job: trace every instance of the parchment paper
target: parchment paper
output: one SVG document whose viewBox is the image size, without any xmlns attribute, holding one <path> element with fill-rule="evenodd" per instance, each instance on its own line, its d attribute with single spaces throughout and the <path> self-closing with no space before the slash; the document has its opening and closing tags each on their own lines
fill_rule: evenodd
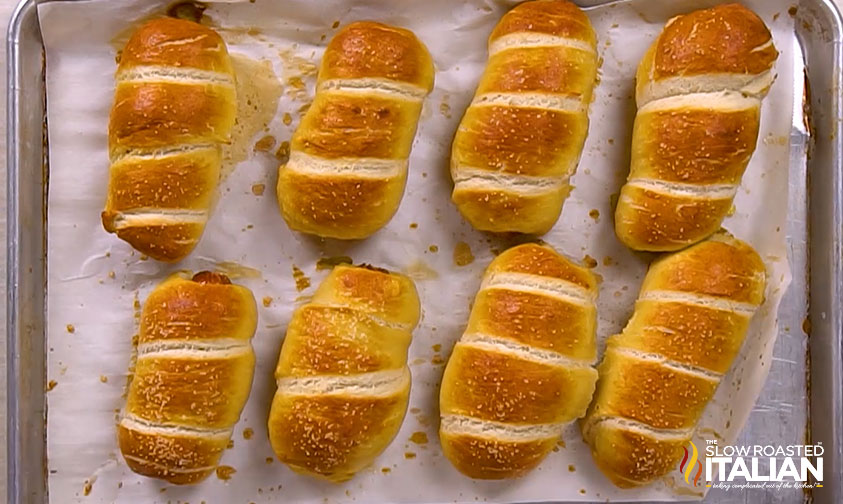
<svg viewBox="0 0 843 504">
<path fill-rule="evenodd" d="M 48 237 L 48 337 L 49 345 L 48 440 L 49 489 L 52 502 L 212 503 L 283 502 L 307 503 L 544 502 L 559 500 L 662 500 L 699 498 L 701 491 L 681 482 L 678 470 L 663 481 L 641 489 L 620 491 L 598 472 L 575 424 L 568 427 L 558 448 L 528 477 L 508 482 L 477 482 L 463 477 L 443 458 L 438 441 L 438 383 L 452 346 L 462 332 L 483 271 L 495 253 L 516 242 L 476 232 L 462 220 L 449 199 L 448 155 L 453 134 L 486 62 L 486 37 L 512 2 L 475 0 L 378 1 L 300 0 L 213 3 L 205 13 L 238 58 L 241 84 L 252 90 L 246 111 L 272 119 L 265 130 L 255 116 L 241 124 L 241 133 L 254 133 L 230 151 L 234 160 L 246 156 L 221 183 L 220 198 L 200 244 L 190 256 L 175 267 L 147 260 L 101 227 L 100 216 L 106 192 L 108 161 L 106 150 L 107 118 L 112 99 L 116 44 L 141 20 L 164 10 L 165 3 L 146 0 L 95 0 L 42 4 L 38 8 L 46 47 L 50 162 Z M 315 269 L 318 258 L 340 256 L 411 274 L 419 288 L 424 314 L 409 353 L 413 382 L 410 410 L 398 437 L 373 466 L 345 484 L 335 485 L 296 475 L 273 458 L 264 426 L 275 386 L 271 375 L 292 310 L 310 296 L 327 271 Z M 436 62 L 436 89 L 426 101 L 412 154 L 408 186 L 398 214 L 384 230 L 362 242 L 323 241 L 291 232 L 279 215 L 274 191 L 278 161 L 272 154 L 291 135 L 313 93 L 316 64 L 337 26 L 359 19 L 373 19 L 410 28 L 427 44 Z M 235 281 L 252 289 L 259 303 L 259 327 L 253 342 L 258 358 L 252 394 L 221 463 L 237 470 L 226 480 L 213 476 L 196 487 L 176 487 L 132 474 L 118 455 L 114 417 L 121 406 L 138 310 L 149 291 L 172 271 L 216 268 L 230 273 Z M 544 240 L 571 257 L 591 264 L 602 279 L 599 303 L 600 344 L 626 324 L 651 255 L 630 253 L 614 238 L 610 202 L 627 176 L 631 125 L 634 116 L 633 77 L 639 59 L 670 16 L 715 2 L 644 0 L 588 10 L 598 36 L 602 64 L 585 150 L 561 219 Z M 765 380 L 777 331 L 776 311 L 790 278 L 785 245 L 788 145 L 794 97 L 785 77 L 777 81 L 764 103 L 759 143 L 725 227 L 757 248 L 767 264 L 770 278 L 766 301 L 754 320 L 743 351 L 704 415 L 697 439 L 735 440 Z M 790 75 L 793 23 L 786 0 L 746 1 L 770 26 L 780 53 L 776 73 Z M 258 60 L 268 60 L 284 91 L 275 111 L 269 66 L 257 73 Z M 467 244 L 475 258 L 469 265 L 455 265 L 455 249 L 464 257 Z M 426 433 L 427 444 L 409 441 L 416 432 Z M 292 269 L 300 269 L 298 286 L 311 285 L 298 292 Z"/>
</svg>

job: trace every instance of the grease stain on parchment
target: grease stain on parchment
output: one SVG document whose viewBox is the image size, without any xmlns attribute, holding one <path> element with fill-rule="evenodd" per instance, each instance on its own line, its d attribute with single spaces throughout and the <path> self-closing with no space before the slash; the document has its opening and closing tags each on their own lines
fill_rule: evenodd
<svg viewBox="0 0 843 504">
<path fill-rule="evenodd" d="M 230 174 L 237 164 L 247 159 L 252 152 L 255 143 L 252 139 L 269 125 L 276 113 L 282 92 L 282 86 L 272 67 L 271 61 L 265 60 L 258 61 L 239 54 L 232 54 L 231 57 L 236 77 L 237 111 L 236 122 L 231 134 L 231 142 L 222 148 L 222 179 Z"/>
<path fill-rule="evenodd" d="M 213 269 L 220 273 L 223 273 L 231 279 L 246 278 L 262 278 L 262 272 L 255 268 L 232 261 L 212 261 Z"/>
<path fill-rule="evenodd" d="M 419 260 L 416 260 L 405 269 L 405 274 L 414 280 L 420 281 L 429 280 L 434 280 L 439 278 L 439 274 L 427 264 Z"/>
</svg>

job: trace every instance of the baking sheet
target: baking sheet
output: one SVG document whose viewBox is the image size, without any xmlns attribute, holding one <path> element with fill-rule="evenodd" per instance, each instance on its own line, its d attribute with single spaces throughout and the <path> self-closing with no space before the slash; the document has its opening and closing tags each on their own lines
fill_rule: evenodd
<svg viewBox="0 0 843 504">
<path fill-rule="evenodd" d="M 48 225 L 48 409 L 49 494 L 63 502 L 298 502 L 544 502 L 558 500 L 654 500 L 699 498 L 696 490 L 671 477 L 645 489 L 618 491 L 597 471 L 575 425 L 567 429 L 559 446 L 537 470 L 516 482 L 475 482 L 460 476 L 441 455 L 436 435 L 438 382 L 451 347 L 462 332 L 482 271 L 496 252 L 515 242 L 472 231 L 449 202 L 448 155 L 451 138 L 486 61 L 485 38 L 512 2 L 472 1 L 299 1 L 212 4 L 206 13 L 237 56 L 241 95 L 248 96 L 238 141 L 228 153 L 236 165 L 222 183 L 219 201 L 197 250 L 174 267 L 147 260 L 101 229 L 100 218 L 107 182 L 106 124 L 112 95 L 115 49 L 138 20 L 162 11 L 164 3 L 135 0 L 93 1 L 42 5 L 39 10 L 46 49 L 51 170 Z M 291 311 L 306 300 L 326 272 L 315 270 L 318 258 L 342 256 L 411 274 L 419 288 L 424 314 L 410 351 L 413 388 L 409 414 L 396 440 L 374 465 L 346 484 L 333 485 L 296 475 L 272 458 L 264 426 L 274 388 L 271 375 Z M 367 241 L 351 243 L 320 240 L 289 232 L 278 213 L 274 190 L 278 161 L 272 154 L 291 134 L 312 94 L 319 57 L 335 26 L 358 19 L 374 19 L 411 28 L 429 46 L 437 67 L 436 89 L 426 102 L 413 151 L 407 191 L 395 220 Z M 114 427 L 115 413 L 121 406 L 138 306 L 155 284 L 174 270 L 222 269 L 253 290 L 260 306 L 259 328 L 254 340 L 258 360 L 252 394 L 222 464 L 237 470 L 227 480 L 213 476 L 195 488 L 178 488 L 132 474 L 119 457 Z M 699 2 L 631 2 L 590 10 L 604 64 L 591 111 L 591 128 L 573 191 L 554 230 L 543 238 L 563 253 L 591 264 L 601 278 L 599 340 L 620 330 L 630 314 L 649 256 L 632 254 L 617 242 L 612 231 L 611 200 L 626 177 L 633 106 L 633 76 L 638 60 L 670 15 L 701 6 Z M 759 144 L 725 227 L 760 250 L 771 276 L 766 302 L 754 320 L 745 347 L 702 420 L 699 438 L 734 440 L 750 412 L 768 371 L 775 337 L 777 306 L 790 279 L 785 246 L 786 204 L 787 185 L 789 137 L 794 96 L 786 78 L 778 80 L 764 104 Z M 790 76 L 793 22 L 786 1 L 746 1 L 770 26 L 781 53 L 775 72 Z M 453 252 L 465 254 L 466 244 L 475 258 L 469 265 L 457 266 Z M 424 432 L 429 442 L 420 444 L 408 440 L 415 432 Z M 265 132 L 261 120 L 272 118 Z"/>
</svg>

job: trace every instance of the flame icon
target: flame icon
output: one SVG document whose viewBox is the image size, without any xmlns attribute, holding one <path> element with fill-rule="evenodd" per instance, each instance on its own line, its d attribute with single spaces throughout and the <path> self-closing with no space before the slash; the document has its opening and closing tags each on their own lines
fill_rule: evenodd
<svg viewBox="0 0 843 504">
<path fill-rule="evenodd" d="M 680 464 L 680 473 L 684 473 L 684 479 L 686 483 L 698 486 L 699 481 L 702 471 L 702 465 L 698 458 L 699 452 L 693 441 L 688 441 L 691 447 L 690 458 L 689 455 L 689 451 L 687 447 L 683 447 L 684 451 L 684 456 Z M 692 477 L 693 470 L 696 465 L 696 474 Z"/>
</svg>

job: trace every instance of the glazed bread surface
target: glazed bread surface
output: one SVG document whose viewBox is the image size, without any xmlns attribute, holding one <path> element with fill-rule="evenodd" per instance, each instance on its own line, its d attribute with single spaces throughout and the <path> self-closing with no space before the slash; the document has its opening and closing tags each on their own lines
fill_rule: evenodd
<svg viewBox="0 0 843 504">
<path fill-rule="evenodd" d="M 440 438 L 445 456 L 465 475 L 479 479 L 500 479 L 521 476 L 536 467 L 558 442 L 565 424 L 584 415 L 593 393 L 597 375 L 593 365 L 596 358 L 596 309 L 597 285 L 594 276 L 586 269 L 575 265 L 547 246 L 527 244 L 509 249 L 496 258 L 487 268 L 464 334 L 456 345 L 445 369 L 440 394 Z"/>
<path fill-rule="evenodd" d="M 654 261 L 645 277 L 633 315 L 621 334 L 610 338 L 602 361 L 598 369 L 600 376 L 594 401 L 582 423 L 582 431 L 597 464 L 610 480 L 620 487 L 631 487 L 646 484 L 676 469 L 704 409 L 741 348 L 751 318 L 764 299 L 766 276 L 765 266 L 758 254 L 747 244 L 721 231 L 701 243 Z"/>
<path fill-rule="evenodd" d="M 453 142 L 451 158 L 451 173 L 454 184 L 452 199 L 465 219 L 478 230 L 543 234 L 550 230 L 557 220 L 570 189 L 570 178 L 575 172 L 588 130 L 587 112 L 596 78 L 597 58 L 595 34 L 586 15 L 572 3 L 562 0 L 536 0 L 520 4 L 504 15 L 489 37 L 489 59 L 472 102 L 464 114 Z"/>
<path fill-rule="evenodd" d="M 199 24 L 179 19 L 163 18 L 150 21 L 136 31 L 123 49 L 115 78 L 116 87 L 109 125 L 110 176 L 107 199 L 102 218 L 104 228 L 130 244 L 137 250 L 159 260 L 173 262 L 184 258 L 199 241 L 207 221 L 220 176 L 220 144 L 227 143 L 236 116 L 235 76 L 225 44 L 216 32 Z"/>
<path fill-rule="evenodd" d="M 255 362 L 255 358 L 250 342 L 256 328 L 257 308 L 251 292 L 244 287 L 231 284 L 228 278 L 221 274 L 202 272 L 189 279 L 176 275 L 164 281 L 149 295 L 141 315 L 136 361 L 127 396 L 127 402 L 118 422 L 119 445 L 125 461 L 134 472 L 178 484 L 191 484 L 202 480 L 214 471 L 229 440 L 250 392 Z"/>
<path fill-rule="evenodd" d="M 311 301 L 296 310 L 288 327 L 275 373 L 278 388 L 273 400 L 268 421 L 268 429 L 271 445 L 278 458 L 295 471 L 336 482 L 346 481 L 370 464 L 391 442 L 400 428 L 407 409 L 410 387 L 410 373 L 407 364 L 407 351 L 420 314 L 419 300 L 413 281 L 402 275 L 364 267 L 337 266 L 323 281 Z"/>
<path fill-rule="evenodd" d="M 615 214 L 615 229 L 619 240 L 634 250 L 653 251 L 675 251 L 702 240 L 717 231 L 729 211 L 745 170 L 755 149 L 759 132 L 761 102 L 773 81 L 772 67 L 778 55 L 768 28 L 754 13 L 736 3 L 697 11 L 672 19 L 644 56 L 637 73 L 636 99 L 638 108 L 633 129 L 630 174 L 621 191 Z"/>
<path fill-rule="evenodd" d="M 318 236 L 345 239 L 360 239 L 369 236 L 388 223 L 397 210 L 403 194 L 408 172 L 408 160 L 424 98 L 433 88 L 434 72 L 432 60 L 424 45 L 408 30 L 373 22 L 362 21 L 347 25 L 336 34 L 327 47 L 321 62 L 315 99 L 292 138 L 289 160 L 279 168 L 277 192 L 281 212 L 290 229 Z"/>
</svg>

